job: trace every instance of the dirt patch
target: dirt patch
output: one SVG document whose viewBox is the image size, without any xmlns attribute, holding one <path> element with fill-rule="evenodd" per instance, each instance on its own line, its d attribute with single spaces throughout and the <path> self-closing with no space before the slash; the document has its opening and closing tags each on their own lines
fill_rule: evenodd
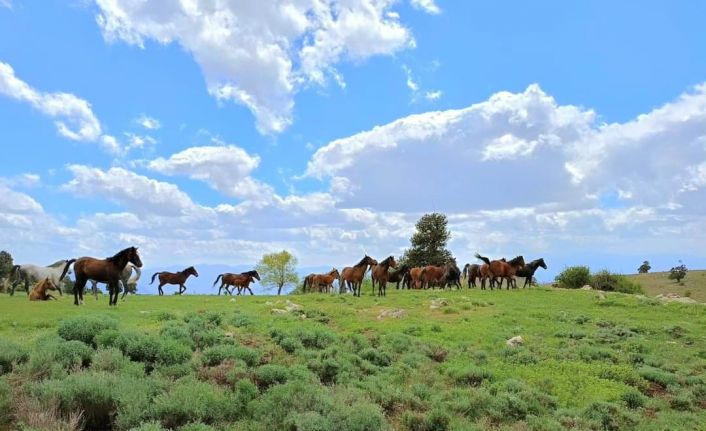
<svg viewBox="0 0 706 431">
<path fill-rule="evenodd" d="M 649 387 L 645 390 L 645 394 L 651 397 L 664 397 L 668 394 L 667 393 L 666 389 L 662 386 L 654 382 L 650 382 L 650 383 Z"/>
</svg>

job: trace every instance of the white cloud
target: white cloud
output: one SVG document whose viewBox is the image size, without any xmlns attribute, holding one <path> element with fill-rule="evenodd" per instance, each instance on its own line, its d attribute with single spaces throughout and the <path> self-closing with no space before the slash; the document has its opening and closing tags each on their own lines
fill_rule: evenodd
<svg viewBox="0 0 706 431">
<path fill-rule="evenodd" d="M 36 214 L 43 213 L 43 207 L 35 200 L 26 194 L 12 190 L 12 189 L 0 182 L 0 195 L 3 199 L 0 199 L 0 213 L 25 214 Z"/>
<path fill-rule="evenodd" d="M 135 120 L 136 122 L 144 128 L 149 130 L 153 130 L 160 129 L 162 126 L 160 121 L 156 119 L 143 114 Z"/>
<path fill-rule="evenodd" d="M 8 9 L 12 9 L 13 7 L 12 1 L 10 0 L 0 0 L 0 7 L 4 7 Z"/>
<path fill-rule="evenodd" d="M 419 85 L 413 80 L 411 69 L 407 66 L 402 64 L 402 68 L 406 75 L 406 84 L 409 89 L 414 93 L 416 93 L 419 89 Z"/>
<path fill-rule="evenodd" d="M 443 94 L 444 93 L 440 90 L 437 90 L 433 91 L 427 91 L 425 94 L 425 98 L 430 101 L 435 101 L 440 99 Z"/>
<path fill-rule="evenodd" d="M 435 0 L 411 0 L 410 2 L 413 7 L 417 9 L 421 10 L 427 13 L 436 15 L 441 13 L 441 9 L 436 5 Z"/>
<path fill-rule="evenodd" d="M 141 149 L 150 146 L 155 145 L 157 141 L 152 137 L 148 135 L 139 135 L 132 133 L 126 132 L 125 135 L 128 141 L 127 145 L 127 149 Z"/>
<path fill-rule="evenodd" d="M 248 108 L 254 114 L 258 129 L 263 133 L 280 132 L 292 123 L 293 96 L 299 89 L 310 84 L 324 84 L 328 76 L 343 82 L 335 66 L 345 59 L 360 60 L 375 55 L 391 54 L 415 44 L 410 33 L 399 21 L 398 15 L 389 13 L 393 2 L 388 0 L 308 1 L 284 1 L 264 2 L 257 0 L 234 2 L 172 2 L 168 4 L 122 0 L 97 0 L 100 11 L 96 19 L 107 41 L 121 41 L 142 47 L 148 39 L 164 44 L 177 43 L 190 52 L 203 71 L 209 93 L 220 100 L 236 102 Z"/>
</svg>

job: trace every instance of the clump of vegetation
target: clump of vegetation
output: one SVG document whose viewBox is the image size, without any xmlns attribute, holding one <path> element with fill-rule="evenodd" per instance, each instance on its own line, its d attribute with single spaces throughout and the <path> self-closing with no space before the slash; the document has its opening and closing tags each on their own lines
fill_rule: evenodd
<svg viewBox="0 0 706 431">
<path fill-rule="evenodd" d="M 649 263 L 649 261 L 645 260 L 638 268 L 638 273 L 643 274 L 647 273 L 650 271 L 651 267 Z"/>
<path fill-rule="evenodd" d="M 687 275 L 688 271 L 687 267 L 683 264 L 681 260 L 679 260 L 680 265 L 673 267 L 670 269 L 668 278 L 671 280 L 675 280 L 677 283 L 681 283 L 681 282 Z"/>
<path fill-rule="evenodd" d="M 15 343 L 1 339 L 0 340 L 0 375 L 10 372 L 16 364 L 21 364 L 25 362 L 29 359 L 29 353 L 27 349 Z"/>
<path fill-rule="evenodd" d="M 570 289 L 578 289 L 590 283 L 591 281 L 590 269 L 586 266 L 574 266 L 565 268 L 563 271 L 556 276 L 555 281 L 559 287 Z"/>
<path fill-rule="evenodd" d="M 77 316 L 64 319 L 59 323 L 58 332 L 59 336 L 66 340 L 76 340 L 95 347 L 96 345 L 94 337 L 103 331 L 117 328 L 117 321 L 111 317 L 96 315 L 91 316 Z"/>
<path fill-rule="evenodd" d="M 614 274 L 607 270 L 601 270 L 591 276 L 591 284 L 594 289 L 606 291 L 613 291 L 631 294 L 642 293 L 642 287 L 636 282 L 622 275 Z"/>
</svg>

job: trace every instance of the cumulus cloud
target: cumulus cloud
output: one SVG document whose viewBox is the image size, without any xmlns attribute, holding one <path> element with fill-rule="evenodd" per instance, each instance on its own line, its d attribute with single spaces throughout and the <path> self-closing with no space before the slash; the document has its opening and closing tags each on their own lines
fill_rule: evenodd
<svg viewBox="0 0 706 431">
<path fill-rule="evenodd" d="M 436 90 L 432 91 L 427 91 L 425 94 L 425 98 L 430 101 L 435 101 L 440 99 L 443 94 L 444 93 L 440 90 Z"/>
<path fill-rule="evenodd" d="M 441 13 L 441 9 L 436 5 L 435 0 L 411 0 L 411 5 L 416 9 L 418 9 L 430 14 L 436 15 Z"/>
<path fill-rule="evenodd" d="M 153 130 L 160 129 L 162 126 L 160 121 L 156 119 L 143 114 L 135 120 L 137 123 L 144 128 L 149 130 Z"/>
<path fill-rule="evenodd" d="M 177 43 L 190 52 L 203 71 L 209 93 L 220 100 L 238 103 L 248 108 L 255 117 L 258 129 L 263 133 L 281 132 L 292 122 L 293 96 L 297 90 L 311 84 L 322 85 L 329 76 L 342 83 L 342 79 L 335 66 L 345 59 L 360 60 L 375 55 L 391 54 L 415 44 L 410 31 L 400 23 L 398 14 L 390 13 L 393 2 L 386 0 L 321 1 L 317 0 L 264 2 L 257 0 L 234 2 L 172 2 L 168 4 L 142 1 L 114 0 L 96 0 L 100 10 L 96 20 L 106 40 L 123 42 L 143 47 L 148 39 L 162 44 Z"/>
</svg>

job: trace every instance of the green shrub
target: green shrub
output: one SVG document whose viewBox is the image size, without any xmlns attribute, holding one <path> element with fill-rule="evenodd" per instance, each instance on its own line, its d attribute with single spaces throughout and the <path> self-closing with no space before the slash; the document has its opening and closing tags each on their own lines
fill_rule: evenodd
<svg viewBox="0 0 706 431">
<path fill-rule="evenodd" d="M 96 346 L 94 339 L 101 331 L 112 329 L 117 329 L 117 321 L 110 317 L 103 315 L 96 315 L 94 316 L 77 316 L 64 319 L 59 323 L 58 330 L 58 335 L 65 340 L 77 340 L 89 345 Z"/>
<path fill-rule="evenodd" d="M 181 364 L 187 361 L 191 358 L 192 354 L 191 348 L 178 341 L 171 339 L 162 339 L 160 342 L 159 349 L 157 355 L 156 362 L 160 364 L 168 366 Z"/>
<path fill-rule="evenodd" d="M 316 349 L 324 349 L 339 339 L 334 333 L 328 330 L 317 328 L 307 329 L 301 328 L 293 332 L 295 336 L 305 348 Z"/>
<path fill-rule="evenodd" d="M 692 409 L 693 404 L 693 400 L 689 393 L 679 393 L 672 397 L 669 402 L 670 406 L 673 410 L 682 411 L 687 411 Z"/>
<path fill-rule="evenodd" d="M 143 376 L 145 371 L 144 364 L 130 361 L 119 349 L 113 347 L 105 349 L 99 348 L 94 355 L 91 366 L 91 370 L 96 371 L 102 371 L 110 373 L 118 373 L 130 375 L 135 377 L 139 377 Z"/>
<path fill-rule="evenodd" d="M 369 348 L 360 352 L 360 356 L 364 359 L 380 367 L 386 367 L 392 364 L 392 359 L 390 355 L 386 352 L 382 350 L 373 348 Z"/>
<path fill-rule="evenodd" d="M 241 314 L 237 314 L 230 319 L 230 324 L 237 328 L 246 327 L 253 325 L 253 321 L 249 316 Z"/>
<path fill-rule="evenodd" d="M 237 419 L 238 413 L 232 406 L 232 399 L 224 390 L 216 386 L 189 378 L 185 378 L 170 388 L 168 392 L 158 395 L 154 400 L 154 413 L 161 421 L 163 425 L 169 428 L 179 427 L 192 422 L 199 422 L 210 424 L 220 421 Z"/>
<path fill-rule="evenodd" d="M 216 427 L 215 429 L 214 427 L 198 422 L 194 423 L 191 423 L 186 425 L 179 428 L 179 431 L 216 431 Z"/>
<path fill-rule="evenodd" d="M 101 332 L 94 337 L 95 342 L 97 347 L 117 347 L 118 340 L 122 337 L 122 333 L 116 329 L 109 329 Z"/>
<path fill-rule="evenodd" d="M 225 335 L 224 331 L 219 328 L 213 329 L 208 329 L 193 331 L 191 334 L 192 339 L 195 347 L 202 350 L 206 348 L 218 345 L 223 343 L 225 339 Z"/>
<path fill-rule="evenodd" d="M 574 266 L 565 268 L 561 273 L 556 276 L 555 281 L 561 288 L 578 289 L 591 282 L 590 269 L 586 266 Z"/>
<path fill-rule="evenodd" d="M 155 317 L 157 321 L 167 321 L 176 320 L 177 318 L 176 314 L 172 312 L 168 311 L 162 311 L 158 313 L 157 313 Z"/>
<path fill-rule="evenodd" d="M 25 363 L 29 358 L 29 353 L 24 347 L 6 340 L 0 339 L 0 376 L 11 371 L 15 365 Z"/>
<path fill-rule="evenodd" d="M 0 426 L 6 425 L 11 421 L 12 415 L 12 392 L 10 384 L 4 378 L 0 377 Z"/>
<path fill-rule="evenodd" d="M 280 385 L 273 386 L 256 402 L 251 402 L 250 407 L 253 411 L 253 416 L 255 420 L 259 421 L 264 429 L 273 430 L 294 429 L 294 422 L 298 414 L 309 412 L 314 412 L 324 415 L 332 409 L 333 405 L 330 395 L 320 386 L 298 381 L 293 381 Z"/>
<path fill-rule="evenodd" d="M 449 376 L 458 384 L 461 384 L 473 386 L 479 386 L 485 381 L 491 380 L 493 376 L 491 372 L 487 370 L 472 366 L 469 366 L 461 368 L 451 368 L 448 372 Z"/>
<path fill-rule="evenodd" d="M 130 431 L 167 431 L 166 429 L 161 426 L 161 424 L 157 421 L 153 421 L 151 422 L 147 422 L 140 424 L 140 426 L 130 429 Z"/>
<path fill-rule="evenodd" d="M 602 270 L 592 275 L 590 283 L 594 289 L 606 291 L 613 291 L 632 294 L 641 293 L 643 292 L 642 288 L 638 283 L 633 281 L 622 275 L 614 274 L 607 270 Z"/>
<path fill-rule="evenodd" d="M 174 324 L 164 327 L 160 331 L 160 335 L 163 339 L 168 338 L 176 341 L 193 349 L 194 347 L 194 343 L 190 332 L 189 331 L 187 326 L 183 324 Z"/>
<path fill-rule="evenodd" d="M 632 390 L 625 393 L 621 396 L 621 399 L 629 409 L 636 409 L 644 406 L 646 402 L 646 397 L 639 392 L 640 391 Z"/>
<path fill-rule="evenodd" d="M 439 409 L 435 409 L 426 414 L 407 412 L 403 415 L 403 420 L 406 427 L 411 431 L 444 431 L 449 429 L 450 417 L 447 413 Z"/>
<path fill-rule="evenodd" d="M 289 353 L 294 353 L 298 349 L 303 347 L 302 343 L 297 339 L 293 337 L 286 336 L 278 340 L 277 342 L 282 349 Z"/>
<path fill-rule="evenodd" d="M 232 360 L 239 359 L 245 362 L 249 366 L 253 367 L 259 364 L 261 359 L 261 354 L 255 350 L 241 346 L 225 345 L 218 345 L 204 350 L 202 357 L 202 363 L 207 366 L 213 366 L 218 365 L 227 360 Z"/>
<path fill-rule="evenodd" d="M 287 382 L 289 375 L 288 369 L 281 365 L 267 364 L 259 367 L 254 371 L 253 376 L 255 382 L 261 390 L 265 390 L 271 386 Z"/>
<path fill-rule="evenodd" d="M 602 430 L 609 431 L 617 431 L 628 428 L 635 422 L 614 404 L 606 402 L 595 402 L 590 405 L 584 410 L 583 415 L 585 418 L 597 424 Z"/>
<path fill-rule="evenodd" d="M 641 377 L 648 381 L 653 382 L 665 388 L 672 385 L 676 385 L 678 382 L 677 376 L 671 373 L 664 371 L 660 369 L 647 366 L 649 367 L 643 367 L 640 369 L 638 371 Z"/>
</svg>

